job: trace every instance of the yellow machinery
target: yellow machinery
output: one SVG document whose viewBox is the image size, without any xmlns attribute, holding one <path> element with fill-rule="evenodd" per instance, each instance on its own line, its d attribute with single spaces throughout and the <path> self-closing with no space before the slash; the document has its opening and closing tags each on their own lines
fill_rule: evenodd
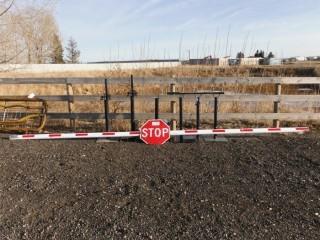
<svg viewBox="0 0 320 240">
<path fill-rule="evenodd" d="M 26 97 L 16 97 L 12 98 L 6 97 L 0 97 L 0 132 L 21 132 L 25 133 L 34 132 L 42 132 L 46 122 L 47 116 L 47 105 L 46 101 L 40 99 L 34 98 L 31 99 Z"/>
</svg>

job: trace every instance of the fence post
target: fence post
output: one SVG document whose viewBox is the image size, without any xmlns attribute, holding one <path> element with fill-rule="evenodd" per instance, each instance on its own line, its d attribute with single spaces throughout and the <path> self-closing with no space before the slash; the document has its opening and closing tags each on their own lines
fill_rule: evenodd
<svg viewBox="0 0 320 240">
<path fill-rule="evenodd" d="M 200 97 L 197 97 L 196 100 L 196 129 L 200 129 Z"/>
<path fill-rule="evenodd" d="M 105 88 L 104 101 L 105 117 L 105 130 L 108 131 L 109 131 L 109 96 L 108 85 L 108 81 L 109 80 L 105 79 Z"/>
<path fill-rule="evenodd" d="M 73 97 L 74 93 L 73 92 L 73 87 L 71 83 L 68 83 L 68 80 L 66 80 L 66 90 L 68 98 L 68 107 L 69 119 L 70 129 L 71 127 L 74 131 L 75 129 L 75 120 L 72 116 L 73 108 L 74 106 L 73 102 L 74 104 Z"/>
<path fill-rule="evenodd" d="M 177 105 L 176 101 L 171 101 L 170 104 L 170 110 L 172 114 L 176 114 L 177 112 Z M 176 130 L 177 128 L 177 121 L 176 119 L 172 119 L 172 123 L 171 124 L 172 130 Z M 175 91 L 176 93 L 176 85 L 174 84 L 170 84 L 170 92 L 174 93 Z"/>
<path fill-rule="evenodd" d="M 280 100 L 275 102 L 274 103 L 274 113 L 280 113 Z M 278 96 L 281 96 L 281 84 L 276 84 L 275 94 Z M 280 120 L 276 119 L 273 121 L 273 125 L 275 128 L 279 128 L 280 126 Z"/>
<path fill-rule="evenodd" d="M 130 98 L 130 111 L 131 109 L 130 114 L 131 126 L 131 130 L 134 131 L 136 130 L 135 117 L 135 99 L 134 99 L 136 95 L 136 93 L 134 89 L 134 82 L 133 75 L 131 75 L 130 83 L 131 89 L 129 94 Z"/>
<path fill-rule="evenodd" d="M 155 119 L 159 119 L 159 97 L 156 97 L 155 100 Z"/>
<path fill-rule="evenodd" d="M 183 97 L 180 96 L 179 99 L 179 124 L 180 130 L 183 130 Z M 180 142 L 183 143 L 183 136 L 180 136 Z"/>
<path fill-rule="evenodd" d="M 214 100 L 214 129 L 217 129 L 218 123 L 218 97 L 215 97 Z"/>
<path fill-rule="evenodd" d="M 197 97 L 196 100 L 196 129 L 200 129 L 200 103 L 201 105 L 200 101 L 200 97 Z M 200 138 L 198 137 L 200 136 L 197 136 L 197 140 L 198 142 Z"/>
</svg>

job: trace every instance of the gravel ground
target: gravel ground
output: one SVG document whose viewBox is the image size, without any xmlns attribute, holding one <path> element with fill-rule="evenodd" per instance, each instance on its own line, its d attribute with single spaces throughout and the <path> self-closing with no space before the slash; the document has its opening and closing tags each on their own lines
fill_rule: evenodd
<svg viewBox="0 0 320 240">
<path fill-rule="evenodd" d="M 11 142 L 1 139 L 0 165 L 0 239 L 134 239 L 320 239 L 320 137 L 313 135 L 287 137 L 283 136 L 277 137 L 231 139 L 228 143 L 167 144 L 160 147 L 152 147 L 137 143 L 97 143 L 93 141 L 75 141 Z"/>
</svg>

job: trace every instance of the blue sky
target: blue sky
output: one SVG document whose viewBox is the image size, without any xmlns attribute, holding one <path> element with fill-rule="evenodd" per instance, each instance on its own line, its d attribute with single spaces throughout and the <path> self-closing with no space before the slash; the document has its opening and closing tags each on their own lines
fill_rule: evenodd
<svg viewBox="0 0 320 240">
<path fill-rule="evenodd" d="M 56 14 L 57 19 L 64 42 L 71 36 L 76 39 L 82 54 L 81 58 L 83 62 L 90 61 L 159 58 L 187 58 L 190 51 L 191 57 L 201 57 L 209 55 L 224 56 L 230 54 L 234 56 L 239 50 L 244 50 L 247 55 L 252 54 L 256 49 L 271 50 L 279 57 L 307 55 L 309 56 L 320 55 L 320 0 L 314 0 L 164 0 L 59 0 L 57 5 Z M 229 32 L 229 41 L 226 40 Z"/>
</svg>

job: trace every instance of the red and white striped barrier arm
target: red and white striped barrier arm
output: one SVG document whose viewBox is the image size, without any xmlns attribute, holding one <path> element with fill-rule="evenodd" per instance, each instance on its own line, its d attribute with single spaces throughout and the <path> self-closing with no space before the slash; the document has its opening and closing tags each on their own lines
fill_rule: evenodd
<svg viewBox="0 0 320 240">
<path fill-rule="evenodd" d="M 308 127 L 293 127 L 291 128 L 254 128 L 232 129 L 222 129 L 200 130 L 179 130 L 170 132 L 170 136 L 192 136 L 207 135 L 205 136 L 214 135 L 234 135 L 257 134 L 262 134 L 289 133 L 303 133 L 311 131 Z M 38 134 L 10 135 L 9 140 L 47 140 L 70 139 L 89 139 L 112 138 L 129 138 L 140 137 L 140 131 L 134 131 L 132 132 L 107 132 L 85 133 L 60 133 Z"/>
<path fill-rule="evenodd" d="M 189 130 L 171 131 L 171 136 L 191 136 L 196 135 L 194 136 L 203 135 L 235 135 L 252 134 L 256 134 L 277 133 L 303 133 L 308 132 L 311 130 L 307 127 L 296 127 L 292 128 L 253 128 L 231 129 L 224 129 L 202 130 Z"/>
</svg>

